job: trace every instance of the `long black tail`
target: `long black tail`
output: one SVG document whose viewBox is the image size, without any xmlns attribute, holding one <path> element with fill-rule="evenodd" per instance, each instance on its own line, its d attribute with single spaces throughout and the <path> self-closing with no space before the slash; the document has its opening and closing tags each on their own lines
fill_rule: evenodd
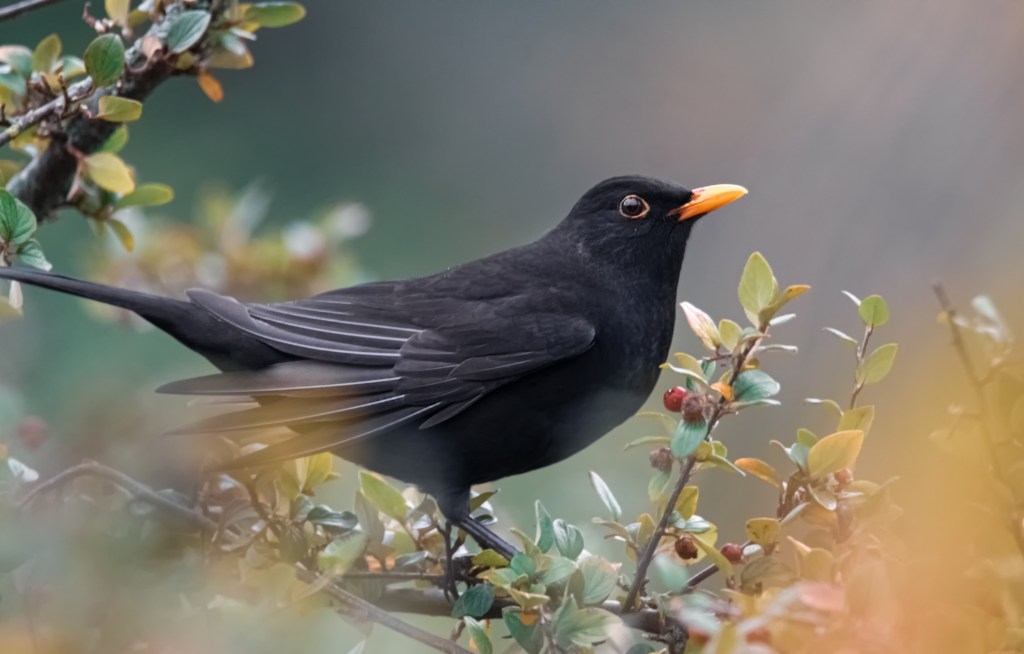
<svg viewBox="0 0 1024 654">
<path fill-rule="evenodd" d="M 0 279 L 6 279 L 53 290 L 130 310 L 223 369 L 256 368 L 292 358 L 277 351 L 225 323 L 201 307 L 189 301 L 174 299 L 85 281 L 58 274 L 23 268 L 0 267 Z"/>
</svg>

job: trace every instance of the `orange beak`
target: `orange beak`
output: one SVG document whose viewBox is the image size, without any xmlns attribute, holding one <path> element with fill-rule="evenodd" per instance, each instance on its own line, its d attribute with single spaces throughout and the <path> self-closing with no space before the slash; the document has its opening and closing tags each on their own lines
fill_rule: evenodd
<svg viewBox="0 0 1024 654">
<path fill-rule="evenodd" d="M 709 213 L 738 199 L 748 193 L 747 189 L 741 186 L 732 184 L 718 184 L 697 188 L 692 191 L 692 196 L 689 202 L 671 211 L 668 215 L 678 215 L 678 220 L 682 221 Z"/>
</svg>

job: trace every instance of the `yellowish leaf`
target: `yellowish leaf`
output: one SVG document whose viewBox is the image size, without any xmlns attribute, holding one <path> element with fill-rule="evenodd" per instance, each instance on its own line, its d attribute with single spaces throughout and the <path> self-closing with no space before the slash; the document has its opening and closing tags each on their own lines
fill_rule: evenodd
<svg viewBox="0 0 1024 654">
<path fill-rule="evenodd" d="M 857 460 L 864 438 L 864 432 L 860 430 L 845 430 L 823 437 L 811 447 L 807 457 L 808 463 L 808 471 L 811 477 L 821 477 L 835 472 L 844 468 L 852 468 Z"/>
<path fill-rule="evenodd" d="M 87 175 L 100 187 L 119 194 L 129 194 L 135 189 L 135 182 L 131 171 L 122 159 L 115 154 L 107 152 L 100 152 L 84 158 L 84 162 Z"/>
<path fill-rule="evenodd" d="M 771 465 L 764 461 L 756 458 L 740 458 L 734 462 L 736 466 L 749 473 L 775 486 L 780 486 L 781 480 L 779 474 Z"/>
</svg>

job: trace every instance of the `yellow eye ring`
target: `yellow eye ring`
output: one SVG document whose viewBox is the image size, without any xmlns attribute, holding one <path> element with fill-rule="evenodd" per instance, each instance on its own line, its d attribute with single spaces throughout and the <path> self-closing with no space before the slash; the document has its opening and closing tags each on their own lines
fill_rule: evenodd
<svg viewBox="0 0 1024 654">
<path fill-rule="evenodd" d="M 622 199 L 619 205 L 619 213 L 624 217 L 632 220 L 644 218 L 650 212 L 650 206 L 644 199 L 635 194 L 631 194 Z"/>
</svg>

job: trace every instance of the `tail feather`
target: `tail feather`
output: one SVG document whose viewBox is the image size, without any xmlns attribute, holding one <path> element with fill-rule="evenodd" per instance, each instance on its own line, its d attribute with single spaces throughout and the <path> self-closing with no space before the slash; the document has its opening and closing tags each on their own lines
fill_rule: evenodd
<svg viewBox="0 0 1024 654">
<path fill-rule="evenodd" d="M 22 268 L 0 267 L 0 278 L 49 289 L 130 310 L 193 350 L 201 354 L 222 369 L 257 368 L 293 359 L 227 324 L 200 306 L 189 301 L 164 297 L 86 281 L 54 273 Z"/>
</svg>

